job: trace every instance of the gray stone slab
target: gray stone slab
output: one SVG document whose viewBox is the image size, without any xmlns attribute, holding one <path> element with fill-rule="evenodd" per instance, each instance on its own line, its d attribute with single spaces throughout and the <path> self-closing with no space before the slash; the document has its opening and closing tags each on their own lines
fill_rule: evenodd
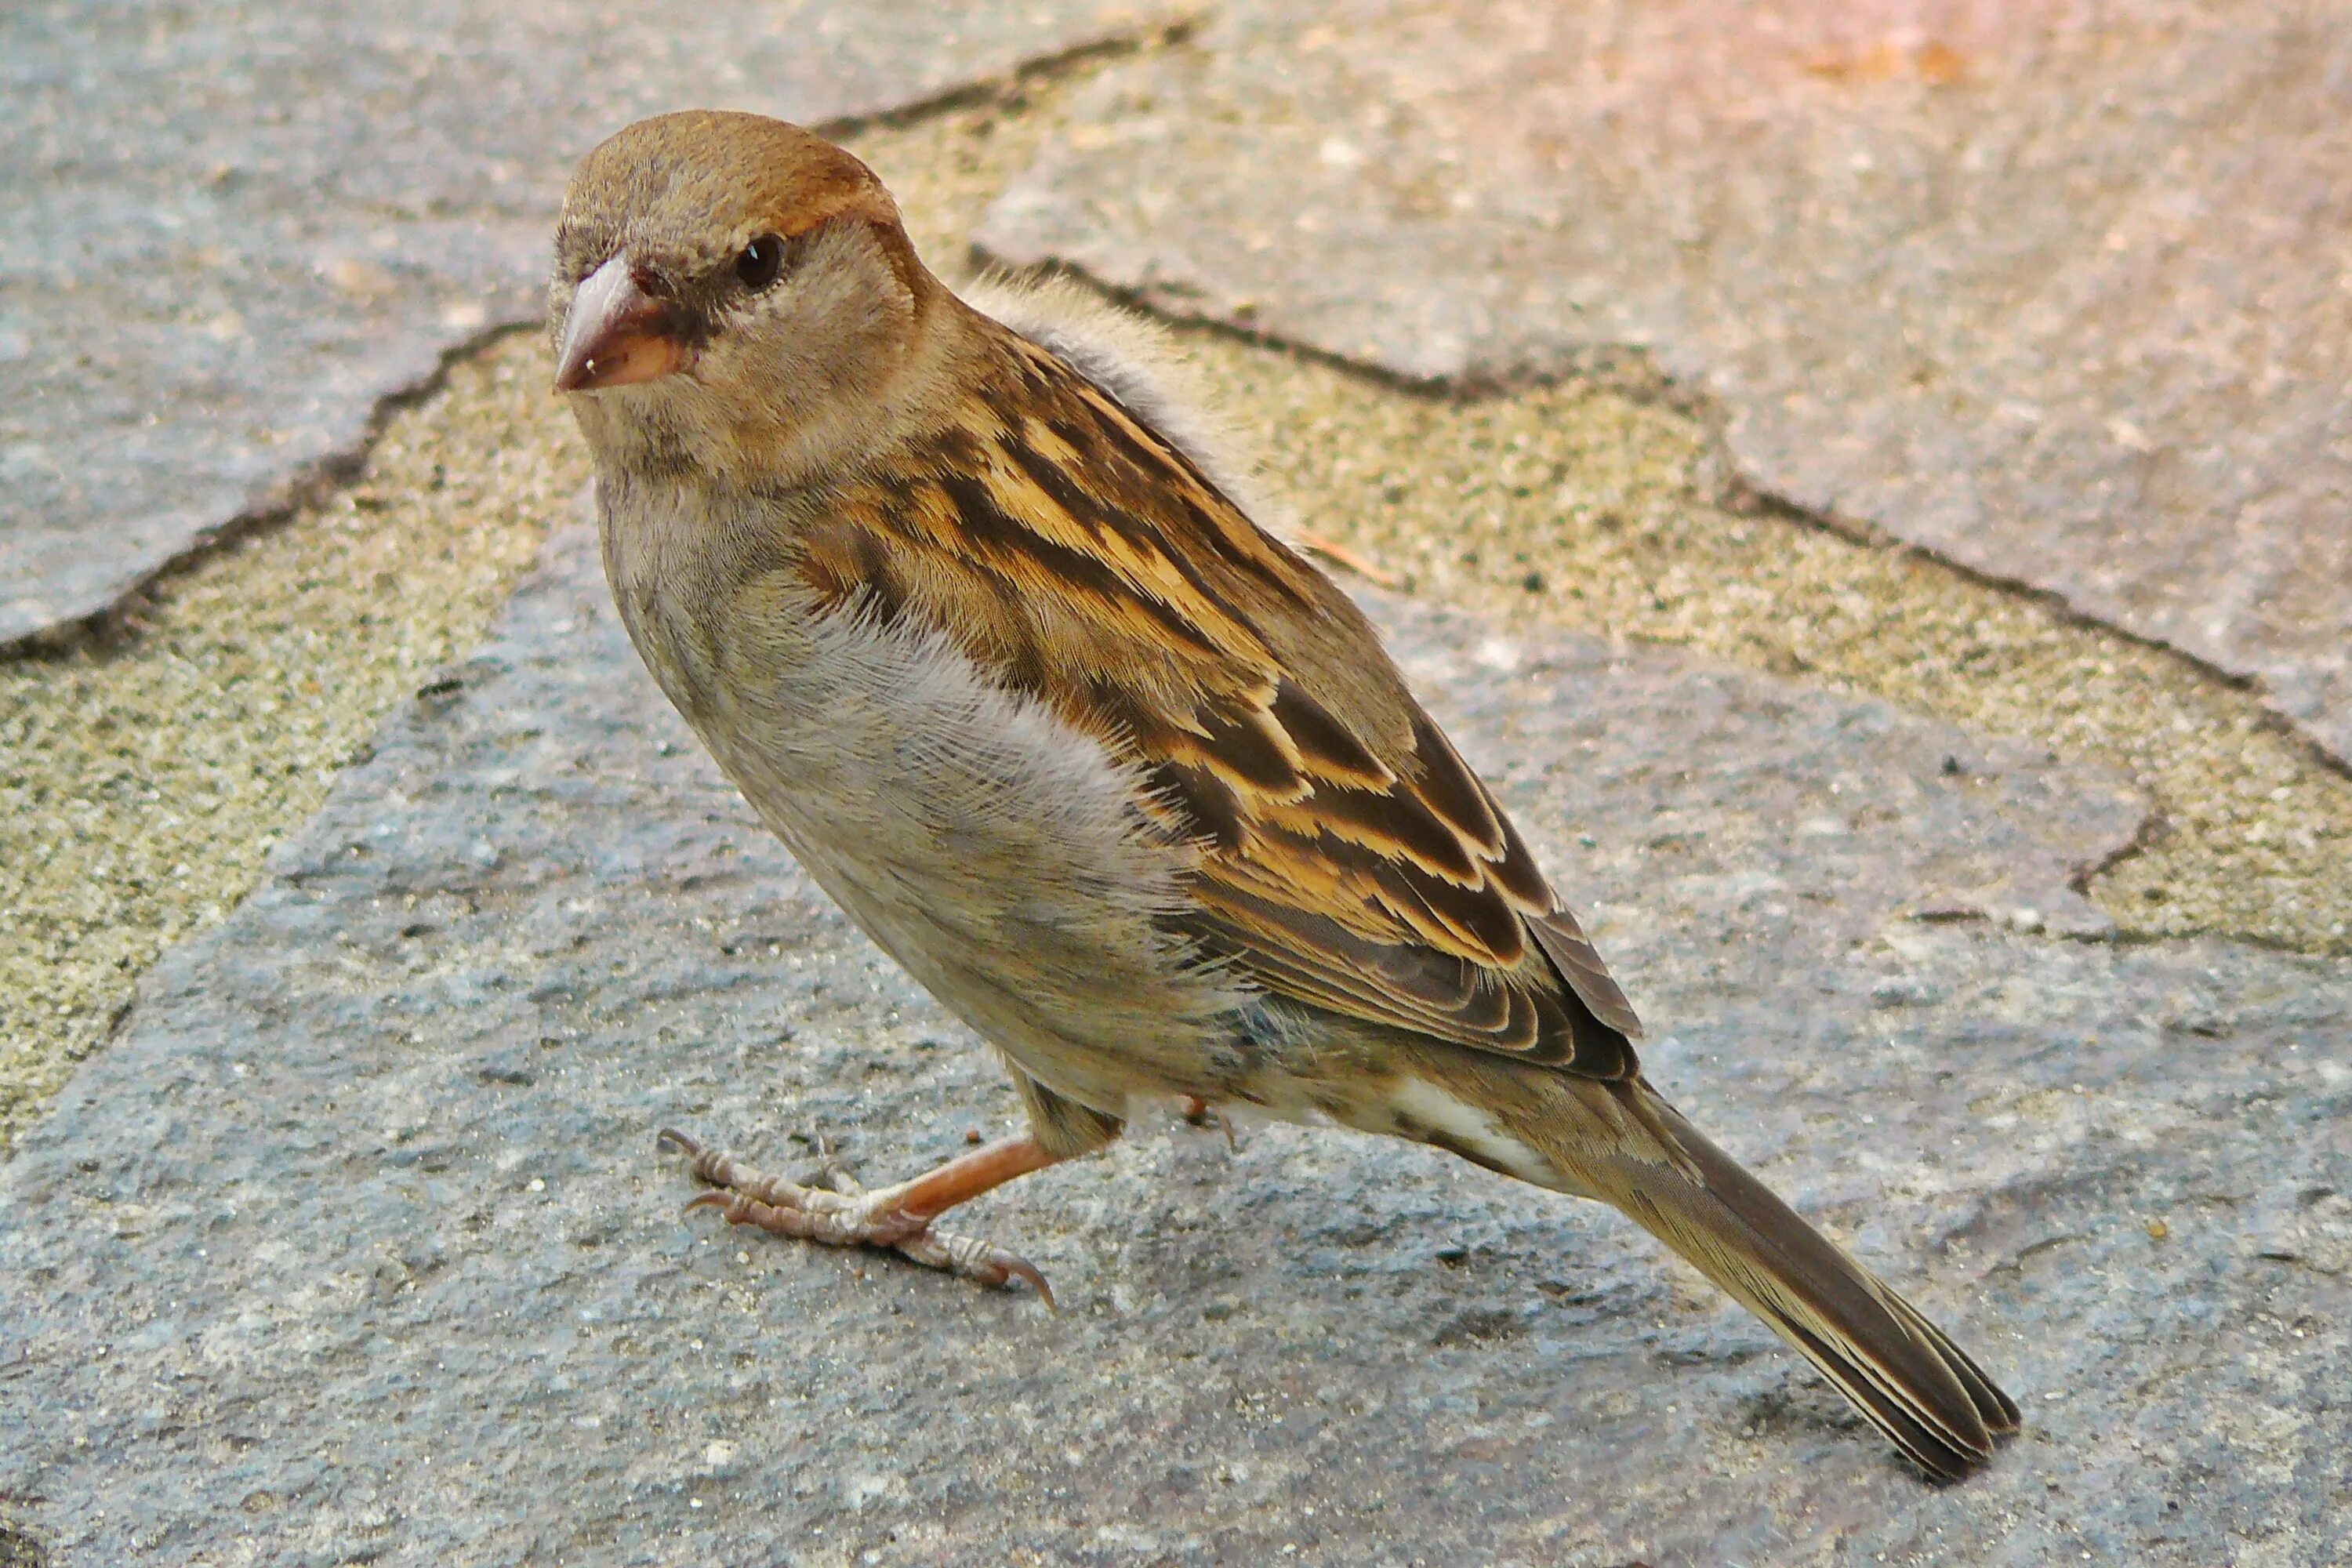
<svg viewBox="0 0 2352 1568">
<path fill-rule="evenodd" d="M 752 821 L 649 687 L 616 628 L 584 529 L 559 534 L 483 651 L 396 718 L 230 921 L 158 965 L 123 1036 L 83 1069 L 0 1175 L 0 1497 L 63 1564 L 695 1563 L 2320 1563 L 2347 1502 L 2352 1272 L 2352 967 L 2216 943 L 2127 947 L 1905 918 L 1929 882 L 1999 886 L 2069 921 L 2068 868 L 2127 839 L 2138 812 L 2104 780 L 1981 746 L 1940 725 L 1665 653 L 1491 630 L 1403 604 L 1376 605 L 1404 662 L 1599 928 L 1657 1034 L 1651 1070 L 1696 1117 L 1916 1294 L 2024 1398 L 2030 1428 L 1988 1475 L 1953 1490 L 1924 1486 L 1766 1334 L 1612 1215 L 1398 1143 L 1297 1129 L 1142 1130 L 1105 1158 L 1045 1173 L 976 1205 L 973 1226 L 1033 1254 L 1064 1293 L 1063 1313 L 881 1258 L 787 1246 L 677 1212 L 692 1187 L 651 1136 L 674 1122 L 805 1169 L 820 1139 L 869 1182 L 912 1172 L 1017 1115 L 989 1056 L 851 930 Z"/>
<path fill-rule="evenodd" d="M 1626 343 L 1720 399 L 1735 458 L 1752 483 L 1812 510 L 1878 526 L 1978 570 L 2057 592 L 2079 609 L 2260 681 L 2271 703 L 2339 758 L 2352 759 L 2352 310 L 2343 237 L 2352 226 L 2352 9 L 2286 0 L 2220 7 L 2177 0 L 1961 6 L 1682 1 L 1568 7 L 1526 0 L 1438 8 L 1420 0 L 1280 0 L 1225 9 L 1193 42 L 1108 70 L 1081 95 L 1068 130 L 998 205 L 982 238 L 1011 260 L 1064 259 L 1174 311 L 1237 322 L 1410 376 L 1496 382 L 1567 369 Z"/>
<path fill-rule="evenodd" d="M 399 5 L 252 0 L 175 8 L 117 3 L 19 5 L 0 14 L 0 646 L 98 612 L 211 531 L 283 493 L 288 481 L 356 447 L 380 399 L 424 381 L 445 352 L 489 327 L 538 316 L 551 222 L 572 163 L 600 137 L 639 115 L 682 106 L 740 107 L 817 121 L 903 107 L 1036 58 L 1141 27 L 1159 10 L 1150 0 L 811 0 L 579 5 L 428 0 Z"/>
</svg>

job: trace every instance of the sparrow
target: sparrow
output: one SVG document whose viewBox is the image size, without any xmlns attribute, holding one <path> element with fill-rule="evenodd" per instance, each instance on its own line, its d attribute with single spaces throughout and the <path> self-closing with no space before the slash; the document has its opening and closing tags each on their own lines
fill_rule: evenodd
<svg viewBox="0 0 2352 1568">
<path fill-rule="evenodd" d="M 1433 1145 L 1498 1173 L 1616 1206 L 1771 1326 L 1930 1477 L 1955 1479 L 1987 1461 L 2018 1407 L 1943 1333 L 1685 1121 L 1641 1072 L 1634 1009 L 1490 792 L 1422 709 L 1357 605 L 1290 543 L 1152 329 L 1064 285 L 953 292 L 919 260 L 885 186 L 856 157 L 802 128 L 744 113 L 678 112 L 632 124 L 589 153 L 570 183 L 557 235 L 548 315 L 555 377 L 594 457 L 602 555 L 618 612 L 647 669 L 763 822 L 858 927 L 1003 1057 L 1028 1129 L 885 1189 L 803 1187 L 669 1131 L 726 1219 L 826 1244 L 877 1246 L 987 1283 L 1046 1282 L 1019 1256 L 935 1223 L 953 1206 L 1013 1178 L 1104 1148 L 1136 1114 L 1169 1101 L 1350 1128 Z"/>
</svg>

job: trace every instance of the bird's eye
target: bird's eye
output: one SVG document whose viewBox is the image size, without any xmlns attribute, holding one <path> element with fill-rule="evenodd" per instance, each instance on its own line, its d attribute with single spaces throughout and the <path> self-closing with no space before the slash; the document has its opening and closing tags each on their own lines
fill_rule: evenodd
<svg viewBox="0 0 2352 1568">
<path fill-rule="evenodd" d="M 784 256 L 784 242 L 776 235 L 764 235 L 751 240 L 736 258 L 734 268 L 738 279 L 746 289 L 754 291 L 763 290 L 776 281 L 782 270 Z"/>
</svg>

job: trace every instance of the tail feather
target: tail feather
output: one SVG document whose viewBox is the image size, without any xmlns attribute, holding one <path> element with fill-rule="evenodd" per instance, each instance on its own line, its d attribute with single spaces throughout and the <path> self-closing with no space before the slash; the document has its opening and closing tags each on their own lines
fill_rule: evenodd
<svg viewBox="0 0 2352 1568">
<path fill-rule="evenodd" d="M 1619 1091 L 1645 1100 L 1639 1120 L 1669 1135 L 1680 1158 L 1664 1164 L 1608 1162 L 1590 1169 L 1609 1199 L 1757 1314 L 1818 1368 L 1917 1466 L 1941 1479 L 1958 1479 L 1990 1458 L 1993 1436 L 2017 1430 L 2019 1409 L 1979 1367 L 1905 1300 L 1840 1250 L 1643 1085 Z"/>
</svg>

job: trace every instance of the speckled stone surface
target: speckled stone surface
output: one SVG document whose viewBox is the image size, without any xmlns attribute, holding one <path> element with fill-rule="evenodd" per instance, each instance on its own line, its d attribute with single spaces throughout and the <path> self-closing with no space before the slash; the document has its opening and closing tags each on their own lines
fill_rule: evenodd
<svg viewBox="0 0 2352 1568">
<path fill-rule="evenodd" d="M 1730 451 L 1747 480 L 1811 510 L 1879 527 L 1977 570 L 2057 592 L 2078 609 L 2261 681 L 2270 702 L 2342 760 L 2352 751 L 2352 303 L 2343 237 L 2352 226 L 2352 11 L 2294 0 L 2221 7 L 2179 0 L 1954 6 L 1891 0 L 1838 6 L 1695 0 L 1637 6 L 1434 5 L 1424 0 L 1276 0 L 1225 8 L 1187 47 L 1122 64 L 1089 85 L 1069 130 L 998 205 L 982 241 L 1009 259 L 1068 261 L 1170 310 L 1232 321 L 1410 376 L 1500 381 L 1576 367 L 1628 343 L 1720 401 Z"/>
<path fill-rule="evenodd" d="M 1143 29 L 1161 10 L 1150 0 L 817 0 L 579 5 L 425 0 L 403 5 L 235 3 L 174 8 L 80 1 L 13 5 L 0 13 L 0 646 L 98 612 L 212 531 L 282 494 L 289 481 L 356 447 L 380 399 L 424 381 L 444 352 L 494 326 L 538 316 L 551 223 L 571 163 L 601 137 L 639 115 L 683 106 L 740 107 L 816 121 L 901 108 L 1034 59 Z"/>
<path fill-rule="evenodd" d="M 2352 971 L 2221 942 L 2124 946 L 1908 916 L 1927 900 L 2086 921 L 2067 877 L 2129 838 L 2139 811 L 2105 779 L 1978 747 L 1946 727 L 1670 654 L 1551 636 L 1506 639 L 1460 616 L 1379 605 L 1402 662 L 1580 903 L 1654 1027 L 1650 1070 L 1689 1113 L 1910 1290 L 2021 1396 L 2030 1426 L 1984 1478 L 1938 1491 L 1905 1470 L 1803 1368 L 1614 1216 L 1406 1146 L 1319 1131 L 1143 1129 L 1107 1157 L 1047 1173 L 975 1205 L 970 1226 L 1031 1253 L 1057 1283 L 1063 1313 L 881 1258 L 792 1247 L 677 1213 L 692 1187 L 651 1134 L 672 1122 L 805 1171 L 820 1140 L 867 1181 L 893 1178 L 1012 1124 L 1015 1108 L 987 1055 L 835 914 L 693 749 L 616 630 L 585 531 L 560 532 L 480 654 L 418 695 L 226 924 L 162 962 L 120 1039 L 85 1067 L 0 1175 L 0 1498 L 58 1564 L 551 1563 L 2323 1563 L 2348 1498 Z"/>
</svg>

